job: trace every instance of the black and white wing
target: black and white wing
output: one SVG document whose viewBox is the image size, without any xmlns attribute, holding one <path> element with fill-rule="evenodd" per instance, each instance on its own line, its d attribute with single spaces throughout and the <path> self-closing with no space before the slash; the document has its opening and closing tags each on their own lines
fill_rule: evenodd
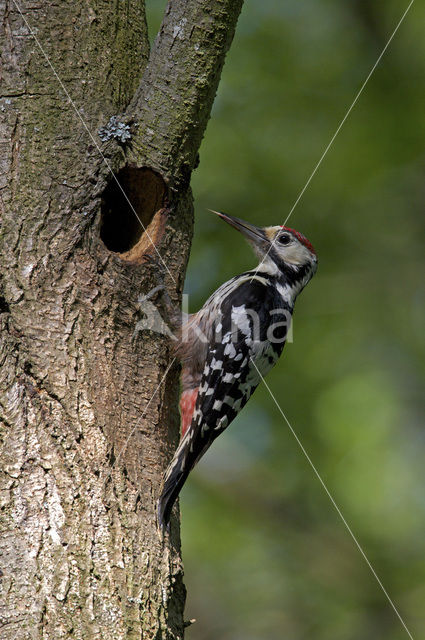
<svg viewBox="0 0 425 640">
<path fill-rule="evenodd" d="M 287 312 L 270 314 L 278 304 L 274 292 L 263 278 L 248 279 L 238 287 L 237 292 L 223 300 L 215 327 L 215 339 L 209 343 L 192 421 L 175 454 L 165 477 L 164 487 L 159 504 L 159 521 L 163 525 L 168 523 L 172 506 L 191 470 L 216 438 L 229 425 L 249 399 L 261 380 L 260 372 L 263 377 L 276 362 L 283 348 L 287 330 L 283 331 L 283 315 L 287 319 Z M 278 330 L 270 340 L 270 322 L 280 326 Z"/>
</svg>

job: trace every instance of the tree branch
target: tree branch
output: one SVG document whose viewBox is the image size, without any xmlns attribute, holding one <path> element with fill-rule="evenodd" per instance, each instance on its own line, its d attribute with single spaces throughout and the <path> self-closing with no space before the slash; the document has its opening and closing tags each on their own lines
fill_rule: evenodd
<svg viewBox="0 0 425 640">
<path fill-rule="evenodd" d="M 243 0 L 170 0 L 158 35 L 155 42 L 142 81 L 127 112 L 139 123 L 132 147 L 136 151 L 134 160 L 142 156 L 149 157 L 152 166 L 168 180 L 172 188 L 177 188 L 179 184 L 188 184 L 191 172 L 196 164 L 197 153 L 208 121 L 226 55 L 232 41 Z"/>
</svg>

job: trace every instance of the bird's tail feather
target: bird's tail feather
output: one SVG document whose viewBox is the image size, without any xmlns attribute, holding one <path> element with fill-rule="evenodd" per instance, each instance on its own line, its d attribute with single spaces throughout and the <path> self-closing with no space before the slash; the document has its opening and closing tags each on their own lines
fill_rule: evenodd
<svg viewBox="0 0 425 640">
<path fill-rule="evenodd" d="M 207 441 L 205 445 L 197 455 L 193 453 L 200 447 L 193 446 L 195 440 L 203 436 L 198 433 L 197 438 L 189 429 L 181 441 L 179 446 L 176 451 L 165 476 L 162 492 L 158 502 L 158 519 L 161 529 L 168 528 L 171 514 L 172 508 L 190 472 L 201 457 L 208 448 L 210 443 Z"/>
<path fill-rule="evenodd" d="M 171 514 L 172 508 L 189 474 L 190 470 L 182 472 L 177 469 L 173 472 L 165 482 L 161 495 L 158 502 L 158 518 L 159 524 L 162 529 L 168 528 Z"/>
</svg>

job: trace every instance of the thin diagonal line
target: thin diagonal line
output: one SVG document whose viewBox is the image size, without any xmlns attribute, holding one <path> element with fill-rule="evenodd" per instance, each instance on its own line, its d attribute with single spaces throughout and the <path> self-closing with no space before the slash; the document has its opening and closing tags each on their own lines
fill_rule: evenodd
<svg viewBox="0 0 425 640">
<path fill-rule="evenodd" d="M 32 36 L 66 96 L 88 134 L 93 143 L 101 156 L 103 161 L 112 175 L 115 181 L 140 224 L 144 232 L 153 246 L 158 256 L 174 283 L 176 282 L 147 230 L 128 197 L 109 163 L 105 157 L 97 141 L 92 134 L 85 121 L 81 115 L 63 82 L 59 76 L 45 51 L 32 28 L 21 10 L 16 0 L 12 0 L 15 6 Z"/>
<path fill-rule="evenodd" d="M 141 417 L 136 423 L 132 430 L 128 436 L 124 444 L 113 463 L 111 466 L 110 472 L 111 472 L 115 464 L 118 460 L 126 448 L 130 439 L 141 422 L 146 414 L 148 408 L 150 404 L 162 385 L 165 380 L 168 373 L 176 360 L 176 357 L 174 357 L 168 366 L 161 380 L 158 384 L 152 396 L 146 406 Z"/>
<path fill-rule="evenodd" d="M 99 490 L 102 491 L 107 481 L 112 474 L 112 472 L 116 464 L 125 450 L 131 437 L 139 426 L 141 422 L 145 416 L 148 409 L 152 401 L 158 392 L 170 370 L 176 360 L 176 357 L 174 357 L 166 369 L 166 370 L 145 407 L 141 416 L 137 421 L 124 443 L 115 459 L 111 465 L 107 473 L 103 479 Z M 90 510 L 91 506 L 88 505 L 80 519 L 80 521 L 82 524 L 86 515 Z"/>
<path fill-rule="evenodd" d="M 284 227 L 309 185 L 339 133 L 357 102 L 367 84 L 385 53 L 404 20 L 411 7 L 415 0 L 411 0 L 379 56 L 366 78 L 350 106 L 320 158 L 288 214 L 283 225 Z M 275 244 L 275 240 L 273 240 L 268 250 L 257 267 L 253 278 Z"/>
<path fill-rule="evenodd" d="M 364 551 L 350 527 L 322 478 L 317 470 L 310 457 L 280 406 L 270 388 L 252 358 L 250 358 L 258 374 L 265 385 L 276 406 L 287 424 L 307 460 L 330 500 L 360 552 L 391 606 L 411 640 L 413 640 L 413 637 L 396 607 L 393 601 L 384 587 L 381 581 Z"/>
<path fill-rule="evenodd" d="M 129 441 L 136 430 L 145 416 L 148 409 L 152 401 L 158 392 L 160 388 L 165 380 L 171 368 L 176 360 L 176 357 L 174 357 L 168 366 L 160 381 L 154 391 L 146 406 L 145 407 L 141 416 L 134 426 L 117 455 L 106 476 L 104 477 L 101 489 L 103 488 L 106 482 L 111 475 L 115 465 L 118 461 L 125 450 L 127 446 Z"/>
<path fill-rule="evenodd" d="M 394 30 L 379 56 L 365 80 L 334 134 L 315 167 L 296 200 L 284 222 L 285 225 L 310 183 L 340 131 L 351 112 L 358 100 L 368 82 L 382 58 L 398 30 L 404 20 L 414 1 L 412 0 L 403 14 Z"/>
<path fill-rule="evenodd" d="M 165 380 L 168 373 L 176 360 L 175 356 L 168 366 L 165 372 L 144 409 L 141 416 L 134 426 L 110 468 L 103 480 L 99 490 L 102 491 L 107 481 L 112 474 L 114 467 L 125 450 L 130 439 L 138 427 L 145 416 L 150 405 Z M 88 505 L 80 519 L 80 522 L 83 523 L 84 519 L 91 509 L 91 505 Z M 107 577 L 105 574 L 98 587 L 98 591 L 99 593 Z"/>
</svg>

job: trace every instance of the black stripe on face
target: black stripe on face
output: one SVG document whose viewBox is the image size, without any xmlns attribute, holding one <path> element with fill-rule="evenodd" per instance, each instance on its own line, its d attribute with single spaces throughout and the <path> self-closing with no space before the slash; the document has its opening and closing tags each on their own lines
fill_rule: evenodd
<svg viewBox="0 0 425 640">
<path fill-rule="evenodd" d="M 312 268 L 311 264 L 307 263 L 302 265 L 298 265 L 285 262 L 279 255 L 274 245 L 272 245 L 268 255 L 271 260 L 276 264 L 283 277 L 277 278 L 290 286 L 294 286 L 299 282 L 303 280 Z"/>
</svg>

